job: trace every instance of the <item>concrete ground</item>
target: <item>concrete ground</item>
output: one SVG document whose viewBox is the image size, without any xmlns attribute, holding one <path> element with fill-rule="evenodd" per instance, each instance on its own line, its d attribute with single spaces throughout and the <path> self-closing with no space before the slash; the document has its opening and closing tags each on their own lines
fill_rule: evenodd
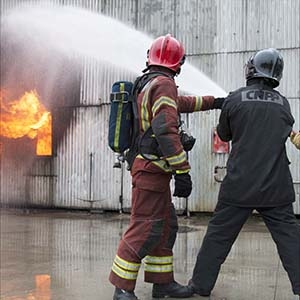
<svg viewBox="0 0 300 300">
<path fill-rule="evenodd" d="M 85 212 L 47 211 L 23 211 L 1 210 L 1 262 L 0 300 L 7 300 L 70 300 L 111 300 L 114 288 L 108 281 L 108 276 L 118 243 L 122 233 L 127 227 L 129 216 L 109 213 L 101 214 L 89 214 Z M 299 300 L 292 293 L 290 284 L 286 273 L 283 269 L 276 251 L 275 245 L 260 218 L 254 216 L 247 223 L 239 236 L 222 268 L 211 299 L 218 300 Z M 191 276 L 197 253 L 206 230 L 209 215 L 197 215 L 189 218 L 179 217 L 180 228 L 174 251 L 174 264 L 176 280 L 185 284 Z M 143 270 L 140 270 L 136 291 L 136 295 L 142 300 L 151 300 L 151 284 L 143 283 Z M 207 299 L 196 296 L 191 299 Z"/>
</svg>

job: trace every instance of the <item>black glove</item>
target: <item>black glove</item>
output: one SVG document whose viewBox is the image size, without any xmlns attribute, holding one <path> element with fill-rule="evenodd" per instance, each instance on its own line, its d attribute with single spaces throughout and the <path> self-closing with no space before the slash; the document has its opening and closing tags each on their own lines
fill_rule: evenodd
<svg viewBox="0 0 300 300">
<path fill-rule="evenodd" d="M 181 174 L 177 174 L 174 176 L 175 182 L 175 188 L 173 196 L 182 197 L 187 197 L 191 194 L 192 188 L 192 184 L 191 177 L 189 173 L 183 173 Z"/>
<path fill-rule="evenodd" d="M 213 108 L 216 109 L 222 109 L 223 104 L 225 100 L 225 98 L 215 98 L 213 105 Z"/>
</svg>

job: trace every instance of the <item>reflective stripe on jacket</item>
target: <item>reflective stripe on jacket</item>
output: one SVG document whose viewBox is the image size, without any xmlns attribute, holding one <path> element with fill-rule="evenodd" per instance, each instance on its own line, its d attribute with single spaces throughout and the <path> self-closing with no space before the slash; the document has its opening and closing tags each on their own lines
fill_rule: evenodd
<svg viewBox="0 0 300 300">
<path fill-rule="evenodd" d="M 181 143 L 178 129 L 179 123 L 179 113 L 187 113 L 196 111 L 213 109 L 214 96 L 178 96 L 177 86 L 172 78 L 164 76 L 159 76 L 148 82 L 139 95 L 137 100 L 139 117 L 140 129 L 141 135 L 151 126 L 160 149 L 163 155 L 163 160 L 150 162 L 158 167 L 164 172 L 175 172 L 173 171 L 187 172 L 191 169 L 187 159 L 186 154 Z M 138 164 L 142 169 L 145 162 L 142 156 L 138 155 L 137 159 L 141 160 Z"/>
</svg>

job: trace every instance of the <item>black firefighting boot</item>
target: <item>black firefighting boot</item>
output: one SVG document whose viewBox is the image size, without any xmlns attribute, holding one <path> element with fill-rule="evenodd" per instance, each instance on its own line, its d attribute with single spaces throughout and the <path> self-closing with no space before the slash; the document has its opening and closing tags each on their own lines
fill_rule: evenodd
<svg viewBox="0 0 300 300">
<path fill-rule="evenodd" d="M 210 292 L 198 289 L 194 283 L 193 282 L 191 278 L 188 283 L 188 285 L 193 291 L 193 293 L 199 295 L 203 297 L 207 297 L 207 299 L 210 299 L 210 294 L 211 294 Z"/>
<path fill-rule="evenodd" d="M 162 298 L 166 297 L 179 298 L 187 298 L 192 296 L 193 294 L 193 289 L 189 286 L 184 286 L 174 281 L 173 282 L 165 284 L 153 284 L 152 295 L 153 298 Z"/>
<path fill-rule="evenodd" d="M 116 288 L 114 293 L 113 300 L 138 300 L 138 299 L 135 295 L 133 291 L 127 291 L 122 289 Z"/>
</svg>

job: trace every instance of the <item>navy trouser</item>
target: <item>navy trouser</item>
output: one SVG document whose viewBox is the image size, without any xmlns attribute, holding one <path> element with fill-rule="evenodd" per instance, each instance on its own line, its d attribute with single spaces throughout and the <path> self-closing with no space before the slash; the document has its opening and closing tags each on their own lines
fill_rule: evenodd
<svg viewBox="0 0 300 300">
<path fill-rule="evenodd" d="M 208 225 L 207 231 L 198 254 L 196 264 L 194 268 L 192 280 L 199 294 L 208 295 L 214 287 L 221 267 L 227 256 L 242 227 L 252 213 L 254 209 L 258 211 L 262 217 L 276 244 L 279 255 L 284 268 L 287 272 L 291 283 L 294 294 L 300 294 L 300 226 L 295 217 L 292 204 L 276 207 L 267 208 L 254 208 L 236 207 L 228 205 L 222 203 L 218 203 L 214 213 Z"/>
</svg>

